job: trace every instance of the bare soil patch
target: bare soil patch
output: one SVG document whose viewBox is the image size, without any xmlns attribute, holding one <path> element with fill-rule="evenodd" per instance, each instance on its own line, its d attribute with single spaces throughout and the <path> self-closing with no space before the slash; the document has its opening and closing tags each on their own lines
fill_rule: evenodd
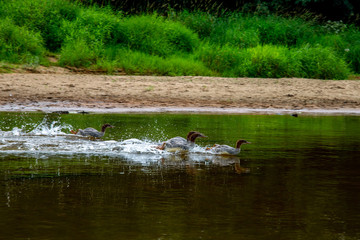
<svg viewBox="0 0 360 240">
<path fill-rule="evenodd" d="M 29 106 L 43 102 L 47 105 L 60 107 L 65 106 L 94 108 L 138 108 L 159 107 L 226 108 L 279 109 L 360 109 L 360 81 L 356 80 L 340 80 L 342 81 L 291 78 L 273 79 L 247 78 L 190 77 L 128 76 L 117 76 L 86 74 L 74 74 L 72 71 L 60 68 L 48 68 L 45 73 L 28 73 L 22 73 L 0 74 L 0 105 L 14 105 Z"/>
</svg>

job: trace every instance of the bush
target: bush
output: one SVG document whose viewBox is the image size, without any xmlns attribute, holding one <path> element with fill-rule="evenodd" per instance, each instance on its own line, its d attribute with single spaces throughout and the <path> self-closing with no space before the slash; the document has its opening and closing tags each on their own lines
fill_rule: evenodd
<svg viewBox="0 0 360 240">
<path fill-rule="evenodd" d="M 204 63 L 207 67 L 213 71 L 218 73 L 218 75 L 226 76 L 230 76 L 232 71 L 235 67 L 239 66 L 246 56 L 244 56 L 244 52 L 237 48 L 228 45 L 224 46 L 220 46 L 208 44 L 203 44 L 196 53 L 197 58 Z"/>
<path fill-rule="evenodd" d="M 178 56 L 174 55 L 170 57 L 165 59 L 161 57 L 147 54 L 142 52 L 137 51 L 133 51 L 123 48 L 116 47 L 112 47 L 105 50 L 106 59 L 103 59 L 99 64 L 99 66 L 106 66 L 106 68 L 112 70 L 115 68 L 119 68 L 123 69 L 126 73 L 131 74 L 139 74 L 162 75 L 174 76 L 183 75 L 212 75 L 211 71 L 204 66 L 201 62 L 195 60 L 188 56 Z M 107 63 L 112 63 L 110 67 Z"/>
<path fill-rule="evenodd" d="M 218 21 L 218 18 L 210 14 L 211 13 L 197 11 L 193 12 L 185 11 L 183 11 L 178 13 L 173 13 L 173 11 L 169 17 L 170 20 L 181 22 L 187 27 L 193 31 L 197 33 L 200 38 L 200 39 L 204 39 L 209 38 Z"/>
<path fill-rule="evenodd" d="M 286 77 L 331 78 L 342 79 L 347 77 L 350 68 L 356 73 L 360 73 L 360 32 L 358 27 L 340 22 L 326 22 L 322 26 L 311 21 L 306 21 L 300 18 L 288 18 L 271 15 L 250 15 L 243 13 L 231 13 L 218 11 L 214 14 L 197 11 L 167 12 L 167 18 L 155 14 L 123 16 L 121 12 L 114 12 L 110 7 L 84 6 L 77 1 L 63 0 L 20 0 L 0 1 L 0 26 L 0 60 L 17 63 L 39 64 L 42 60 L 46 50 L 60 54 L 59 64 L 64 65 L 105 69 L 109 72 L 114 72 L 118 68 L 124 68 L 128 73 L 176 75 L 209 75 L 233 77 L 245 76 L 256 77 Z"/>
<path fill-rule="evenodd" d="M 345 49 L 341 49 L 345 55 L 345 58 L 354 72 L 359 73 L 360 73 L 360 33 L 359 29 L 352 25 L 348 27 L 346 32 L 342 33 L 341 35 L 344 40 L 347 44 Z"/>
<path fill-rule="evenodd" d="M 252 20 L 254 26 L 258 26 L 259 37 L 262 44 L 284 45 L 287 46 L 296 46 L 305 42 L 315 34 L 316 34 L 316 31 L 310 22 L 306 22 L 299 18 L 287 18 L 275 16 L 269 16 L 265 17 L 253 17 L 256 18 Z"/>
<path fill-rule="evenodd" d="M 60 59 L 59 60 L 59 64 L 62 66 L 86 67 L 88 67 L 93 64 L 95 64 L 97 60 L 100 55 L 95 49 L 88 45 L 88 43 L 83 39 L 79 38 L 77 39 L 73 39 L 73 41 L 69 42 L 63 46 L 61 53 Z"/>
<path fill-rule="evenodd" d="M 0 1 L 0 17 L 8 17 L 12 19 L 16 25 L 27 27 L 29 29 L 40 33 L 45 42 L 45 46 L 51 51 L 55 51 L 59 49 L 64 39 L 61 30 L 61 24 L 63 20 L 74 20 L 76 17 L 80 8 L 78 5 L 66 0 L 13 0 L 11 1 Z"/>
<path fill-rule="evenodd" d="M 272 77 L 270 78 L 286 77 L 296 73 L 298 68 L 298 64 L 292 57 L 289 51 L 285 47 L 271 46 L 270 45 L 260 46 L 243 50 L 229 46 L 225 46 L 220 48 L 209 45 L 205 45 L 201 49 L 198 54 L 199 59 L 203 61 L 207 67 L 214 71 L 218 72 L 219 75 L 229 77 Z"/>
<path fill-rule="evenodd" d="M 71 21 L 63 20 L 61 32 L 64 37 L 64 41 L 67 43 L 80 38 L 87 42 L 88 45 L 98 45 L 109 44 L 113 42 L 114 38 L 114 34 L 122 16 L 120 15 L 115 15 L 110 8 L 105 8 L 92 7 L 88 8 L 82 8 L 79 12 L 78 16 L 75 20 Z"/>
<path fill-rule="evenodd" d="M 189 29 L 179 23 L 168 20 L 165 20 L 155 14 L 151 15 L 135 16 L 124 19 L 115 30 L 114 36 L 116 43 L 121 44 L 124 46 L 128 46 L 130 49 L 164 57 L 169 56 L 177 52 L 190 53 L 198 46 L 200 41 L 196 34 Z"/>
<path fill-rule="evenodd" d="M 39 33 L 34 32 L 29 30 L 25 27 L 21 27 L 17 26 L 8 18 L 0 20 L 0 60 L 6 60 L 12 63 L 18 63 L 39 62 L 39 59 L 43 58 L 45 52 L 45 48 L 43 46 L 43 41 Z"/>
<path fill-rule="evenodd" d="M 339 31 L 339 27 L 332 27 L 329 31 L 328 23 L 324 26 L 328 26 L 326 28 L 325 34 L 316 36 L 312 41 L 308 41 L 315 47 L 319 45 L 325 48 L 331 49 L 340 58 L 344 59 L 348 63 L 350 68 L 355 72 L 360 73 L 360 54 L 359 50 L 360 42 L 360 32 L 355 27 L 351 25 L 349 26 L 342 24 L 342 27 Z"/>
<path fill-rule="evenodd" d="M 280 46 L 265 45 L 263 46 L 258 46 L 247 50 L 250 55 L 250 63 L 247 63 L 247 71 L 249 76 L 254 77 L 275 78 L 292 76 L 291 75 L 290 71 L 294 71 L 295 65 L 296 67 L 295 61 L 291 61 L 291 57 L 287 48 Z"/>
<path fill-rule="evenodd" d="M 346 60 L 349 64 L 353 71 L 357 73 L 360 73 L 360 45 L 357 45 L 353 46 L 348 49 L 344 49 L 345 53 L 345 56 Z"/>
<path fill-rule="evenodd" d="M 348 66 L 343 59 L 338 57 L 331 49 L 322 47 L 323 46 L 314 47 L 304 46 L 304 47 L 293 50 L 293 53 L 300 62 L 301 65 L 302 77 L 310 78 L 325 79 L 345 79 L 349 76 L 350 72 Z"/>
<path fill-rule="evenodd" d="M 64 20 L 62 23 L 62 35 L 65 36 L 63 46 L 61 49 L 61 55 L 59 63 L 62 65 L 66 65 L 80 67 L 88 67 L 97 62 L 97 58 L 103 56 L 103 52 L 106 44 L 113 42 L 113 32 L 120 20 L 120 17 L 113 14 L 109 8 L 104 8 L 93 7 L 85 9 L 85 8 L 80 11 L 77 19 L 73 21 L 68 21 Z"/>
</svg>

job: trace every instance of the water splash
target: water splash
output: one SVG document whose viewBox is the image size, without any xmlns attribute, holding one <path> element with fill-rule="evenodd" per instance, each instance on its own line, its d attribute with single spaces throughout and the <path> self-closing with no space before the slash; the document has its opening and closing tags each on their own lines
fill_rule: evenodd
<svg viewBox="0 0 360 240">
<path fill-rule="evenodd" d="M 35 156 L 37 158 L 45 158 L 57 155 L 72 157 L 76 155 L 121 157 L 121 158 L 144 163 L 151 161 L 165 160 L 172 159 L 174 155 L 182 155 L 179 153 L 171 153 L 155 148 L 162 142 L 153 140 L 147 135 L 142 139 L 130 138 L 130 139 L 115 141 L 117 140 L 97 140 L 93 141 L 85 137 L 67 133 L 74 128 L 70 125 L 57 120 L 51 121 L 45 117 L 40 123 L 34 124 L 25 124 L 20 127 L 15 127 L 9 131 L 0 131 L 0 152 L 3 154 Z M 204 156 L 212 154 L 204 149 L 206 148 L 195 145 L 195 147 L 189 150 L 189 156 L 181 156 L 180 158 L 184 160 L 203 161 L 208 161 L 209 156 Z"/>
<path fill-rule="evenodd" d="M 40 124 L 36 125 L 34 129 L 29 132 L 29 134 L 36 135 L 54 136 L 57 135 L 64 135 L 65 133 L 64 134 L 63 130 L 67 130 L 69 131 L 74 128 L 69 124 L 60 123 L 59 121 L 54 121 L 49 124 L 47 122 L 45 118 Z"/>
</svg>

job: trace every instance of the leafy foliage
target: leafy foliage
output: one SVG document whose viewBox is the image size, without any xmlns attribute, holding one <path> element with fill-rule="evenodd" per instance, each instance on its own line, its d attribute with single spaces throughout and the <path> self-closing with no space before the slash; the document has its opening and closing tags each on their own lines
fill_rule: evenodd
<svg viewBox="0 0 360 240">
<path fill-rule="evenodd" d="M 46 51 L 59 54 L 59 65 L 92 68 L 112 73 L 120 70 L 133 74 L 177 75 L 202 75 L 236 77 L 299 77 L 333 79 L 344 79 L 352 72 L 360 73 L 360 31 L 356 26 L 337 21 L 328 21 L 323 24 L 298 17 L 282 17 L 272 14 L 263 15 L 276 5 L 261 3 L 253 14 L 243 12 L 201 11 L 181 11 L 167 10 L 166 16 L 155 13 L 150 13 L 135 15 L 128 15 L 120 11 L 115 12 L 111 7 L 85 6 L 80 3 L 63 0 L 15 0 L 11 1 L 0 1 L 0 60 L 16 63 L 35 65 L 43 61 Z"/>
<path fill-rule="evenodd" d="M 60 0 L 14 0 L 10 1 L 0 1 L 0 18 L 8 17 L 12 19 L 16 25 L 28 27 L 26 28 L 40 33 L 45 42 L 45 47 L 52 51 L 55 51 L 59 49 L 63 41 L 63 38 L 61 30 L 61 24 L 63 20 L 69 20 L 71 21 L 75 19 L 78 13 L 80 8 L 76 3 L 72 3 L 68 1 Z"/>
<path fill-rule="evenodd" d="M 21 27 L 17 26 L 13 23 L 11 19 L 7 18 L 0 21 L 0 59 L 8 61 L 12 63 L 32 62 L 36 59 L 39 60 L 39 58 L 42 58 L 45 52 L 45 48 L 43 46 L 43 41 L 39 33 L 28 30 L 25 26 Z"/>
<path fill-rule="evenodd" d="M 130 49 L 137 50 L 147 53 L 165 57 L 173 54 L 177 52 L 190 53 L 199 45 L 199 40 L 196 34 L 181 24 L 170 20 L 167 20 L 155 14 L 150 15 L 145 15 L 129 17 L 120 22 L 117 29 L 115 31 L 115 42 L 129 47 Z"/>
</svg>

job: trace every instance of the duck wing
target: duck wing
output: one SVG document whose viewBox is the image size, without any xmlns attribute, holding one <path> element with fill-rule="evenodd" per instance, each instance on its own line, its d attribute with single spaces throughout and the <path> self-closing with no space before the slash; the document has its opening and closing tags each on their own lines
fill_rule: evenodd
<svg viewBox="0 0 360 240">
<path fill-rule="evenodd" d="M 234 148 L 227 145 L 217 145 L 210 149 L 215 153 L 218 154 L 231 155 L 235 155 L 239 153 L 240 152 L 239 150 Z"/>
<path fill-rule="evenodd" d="M 100 132 L 93 128 L 89 127 L 90 128 L 87 128 L 83 130 L 79 131 L 80 135 L 85 136 L 89 136 L 96 137 L 98 138 L 103 136 L 104 134 L 101 132 Z"/>
<path fill-rule="evenodd" d="M 178 148 L 187 150 L 189 148 L 189 144 L 188 144 L 187 140 L 181 137 L 175 137 L 166 141 L 165 144 L 166 148 Z"/>
</svg>

